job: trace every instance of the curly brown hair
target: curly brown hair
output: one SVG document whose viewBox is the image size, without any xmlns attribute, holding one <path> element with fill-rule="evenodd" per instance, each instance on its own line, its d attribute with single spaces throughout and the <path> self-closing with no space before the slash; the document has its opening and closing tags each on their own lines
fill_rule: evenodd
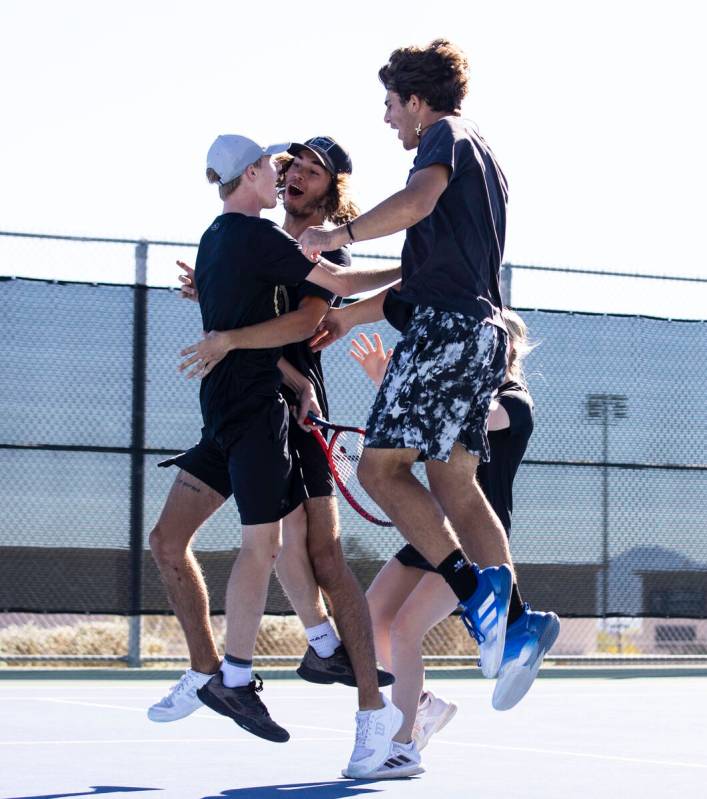
<svg viewBox="0 0 707 799">
<path fill-rule="evenodd" d="M 327 193 L 324 198 L 324 218 L 337 226 L 353 220 L 360 214 L 360 210 L 350 195 L 350 174 L 341 173 L 332 177 Z M 294 161 L 294 157 L 290 155 L 276 157 L 275 164 L 278 171 L 277 185 L 279 198 L 283 199 L 285 187 L 285 175 Z"/>
<path fill-rule="evenodd" d="M 378 75 L 385 88 L 398 94 L 403 103 L 407 103 L 413 93 L 427 102 L 433 111 L 455 112 L 460 109 L 462 101 L 467 94 L 469 65 L 466 56 L 459 47 L 444 39 L 436 39 L 425 47 L 411 46 L 397 49 L 391 55 L 387 64 L 380 69 Z"/>
</svg>

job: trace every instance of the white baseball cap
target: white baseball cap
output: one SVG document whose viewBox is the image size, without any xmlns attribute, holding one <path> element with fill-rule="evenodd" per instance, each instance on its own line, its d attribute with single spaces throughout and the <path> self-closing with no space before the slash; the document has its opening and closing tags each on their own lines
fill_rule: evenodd
<svg viewBox="0 0 707 799">
<path fill-rule="evenodd" d="M 207 168 L 213 169 L 219 176 L 221 185 L 228 183 L 243 174 L 246 168 L 257 161 L 264 155 L 271 155 L 287 151 L 290 146 L 290 142 L 271 145 L 263 148 L 251 139 L 239 135 L 228 134 L 218 136 L 209 149 L 207 156 Z"/>
</svg>

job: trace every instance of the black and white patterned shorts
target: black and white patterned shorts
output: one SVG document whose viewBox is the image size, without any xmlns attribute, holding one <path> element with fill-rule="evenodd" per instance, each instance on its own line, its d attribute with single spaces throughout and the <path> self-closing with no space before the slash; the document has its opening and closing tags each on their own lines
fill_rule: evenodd
<svg viewBox="0 0 707 799">
<path fill-rule="evenodd" d="M 411 448 L 419 450 L 421 459 L 447 461 L 456 442 L 485 462 L 489 459 L 486 425 L 492 394 L 502 383 L 506 369 L 507 336 L 505 332 L 494 325 L 460 313 L 418 306 L 395 349 L 368 419 L 365 443 L 367 447 L 388 449 Z"/>
</svg>

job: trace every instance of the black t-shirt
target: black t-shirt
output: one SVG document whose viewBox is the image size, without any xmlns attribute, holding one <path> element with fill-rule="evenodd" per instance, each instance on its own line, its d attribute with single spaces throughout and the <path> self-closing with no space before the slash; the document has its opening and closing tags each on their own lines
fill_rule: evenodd
<svg viewBox="0 0 707 799">
<path fill-rule="evenodd" d="M 283 355 L 287 361 L 312 382 L 324 417 L 328 419 L 329 413 L 321 361 L 321 353 L 313 351 L 306 340 L 286 345 L 283 349 Z M 296 286 L 286 286 L 286 311 L 296 310 L 303 299 L 308 296 L 319 297 L 325 300 L 332 306 L 338 307 L 341 302 L 341 298 L 321 287 L 306 281 Z M 351 258 L 347 245 L 337 250 L 322 253 L 322 257 L 330 262 L 343 267 L 351 266 Z M 282 393 L 289 406 L 296 405 L 297 399 L 293 391 L 283 384 L 281 388 Z"/>
<path fill-rule="evenodd" d="M 196 260 L 195 275 L 204 330 L 230 330 L 255 324 L 274 318 L 284 311 L 283 286 L 303 282 L 314 266 L 303 254 L 297 242 L 270 220 L 234 213 L 220 215 L 202 236 Z M 203 420 L 207 433 L 222 446 L 229 446 L 228 428 L 237 428 L 247 421 L 248 409 L 264 397 L 277 395 L 281 377 L 277 364 L 283 349 L 232 350 L 201 382 L 200 397 Z"/>
<path fill-rule="evenodd" d="M 407 230 L 402 256 L 402 283 L 399 298 L 412 304 L 429 306 L 442 310 L 458 312 L 505 327 L 500 315 L 501 304 L 499 275 L 505 241 L 507 182 L 487 143 L 461 117 L 449 116 L 438 120 L 422 136 L 408 180 L 418 171 L 436 164 L 449 166 L 449 182 L 431 214 Z"/>
<path fill-rule="evenodd" d="M 512 512 L 513 508 L 512 495 L 513 480 L 524 455 L 528 442 L 533 430 L 533 405 L 531 397 L 525 388 L 516 382 L 508 381 L 500 387 L 495 398 L 508 413 L 510 424 L 508 428 L 489 432 L 490 458 L 489 463 L 480 463 L 477 470 L 477 477 L 483 491 L 502 523 L 507 534 L 510 534 Z"/>
</svg>

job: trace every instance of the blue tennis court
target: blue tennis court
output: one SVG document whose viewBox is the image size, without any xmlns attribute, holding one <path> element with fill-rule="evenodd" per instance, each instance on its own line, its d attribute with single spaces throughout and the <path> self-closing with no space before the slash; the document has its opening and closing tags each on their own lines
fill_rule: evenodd
<svg viewBox="0 0 707 799">
<path fill-rule="evenodd" d="M 0 728 L 0 796 L 4 799 L 43 799 L 100 795 L 163 796 L 178 799 L 301 797 L 332 799 L 361 796 L 400 797 L 449 797 L 547 799 L 573 797 L 699 797 L 707 795 L 707 681 L 704 676 L 625 678 L 586 678 L 538 679 L 530 695 L 508 714 L 491 710 L 492 683 L 477 679 L 433 680 L 433 691 L 459 703 L 459 713 L 422 753 L 426 774 L 398 781 L 356 781 L 339 777 L 353 744 L 354 693 L 340 686 L 318 687 L 294 680 L 267 679 L 264 697 L 274 718 L 291 731 L 292 739 L 285 745 L 271 744 L 249 735 L 228 720 L 205 709 L 182 721 L 160 725 L 147 720 L 144 709 L 166 691 L 170 682 L 158 680 L 68 680 L 8 679 L 0 681 L 3 722 Z"/>
</svg>

